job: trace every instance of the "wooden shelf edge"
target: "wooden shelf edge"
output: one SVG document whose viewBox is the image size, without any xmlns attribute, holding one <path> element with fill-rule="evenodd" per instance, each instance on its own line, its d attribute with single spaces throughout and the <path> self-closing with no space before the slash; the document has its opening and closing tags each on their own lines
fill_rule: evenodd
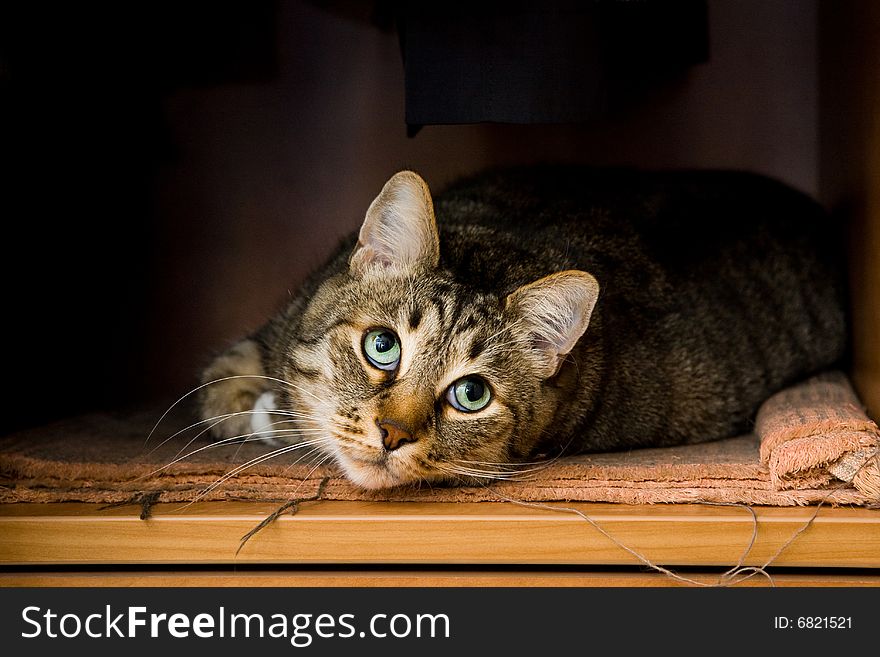
<svg viewBox="0 0 880 657">
<path fill-rule="evenodd" d="M 566 504 L 585 513 L 594 524 L 577 515 L 500 503 L 467 504 L 328 502 L 305 503 L 298 514 L 282 516 L 254 536 L 237 555 L 239 540 L 276 507 L 260 503 L 211 503 L 182 508 L 178 505 L 159 505 L 150 520 L 140 520 L 135 506 L 100 510 L 97 505 L 0 505 L 0 565 L 171 564 L 398 564 L 422 567 L 432 564 L 488 564 L 645 565 L 628 548 L 658 565 L 731 566 L 742 558 L 745 565 L 761 566 L 772 559 L 776 566 L 880 568 L 880 511 L 857 508 L 800 508 L 754 507 L 754 519 L 748 508 L 739 506 Z"/>
</svg>

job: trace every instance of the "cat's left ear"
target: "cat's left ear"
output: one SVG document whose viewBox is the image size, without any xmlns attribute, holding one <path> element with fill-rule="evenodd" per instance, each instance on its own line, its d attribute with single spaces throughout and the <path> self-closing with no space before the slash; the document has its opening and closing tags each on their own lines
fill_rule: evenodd
<svg viewBox="0 0 880 657">
<path fill-rule="evenodd" d="M 514 321 L 525 327 L 529 334 L 530 345 L 538 355 L 544 378 L 549 378 L 558 372 L 564 358 L 571 350 L 587 328 L 599 294 L 599 285 L 596 279 L 588 273 L 577 270 L 568 270 L 542 278 L 519 288 L 506 298 L 506 312 L 510 313 Z"/>
<path fill-rule="evenodd" d="M 431 195 L 428 186 L 419 175 L 411 171 L 403 171 L 394 175 L 386 184 L 370 206 L 359 234 L 358 244 L 350 260 L 350 268 L 353 273 L 360 274 L 371 268 L 390 269 L 411 269 L 417 265 L 436 266 L 439 260 L 439 243 Z"/>
</svg>

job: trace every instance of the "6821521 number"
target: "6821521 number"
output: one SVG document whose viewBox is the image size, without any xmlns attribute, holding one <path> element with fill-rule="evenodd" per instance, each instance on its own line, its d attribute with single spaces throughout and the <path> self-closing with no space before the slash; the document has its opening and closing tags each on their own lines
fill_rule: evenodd
<svg viewBox="0 0 880 657">
<path fill-rule="evenodd" d="M 774 619 L 774 629 L 852 629 L 852 617 L 836 616 L 801 616 L 794 618 L 783 616 L 776 616 Z"/>
</svg>

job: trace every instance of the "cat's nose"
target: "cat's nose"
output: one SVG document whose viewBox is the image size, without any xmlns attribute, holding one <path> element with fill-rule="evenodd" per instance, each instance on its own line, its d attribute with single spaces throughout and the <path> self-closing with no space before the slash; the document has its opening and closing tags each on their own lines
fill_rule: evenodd
<svg viewBox="0 0 880 657">
<path fill-rule="evenodd" d="M 376 423 L 380 431 L 384 448 L 389 451 L 393 451 L 407 443 L 414 442 L 415 440 L 410 432 L 392 420 L 384 419 L 380 420 L 376 418 Z"/>
</svg>

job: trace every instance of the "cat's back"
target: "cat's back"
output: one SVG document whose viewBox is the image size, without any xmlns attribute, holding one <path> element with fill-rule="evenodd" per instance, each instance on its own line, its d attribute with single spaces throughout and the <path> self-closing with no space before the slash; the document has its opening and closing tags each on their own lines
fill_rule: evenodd
<svg viewBox="0 0 880 657">
<path fill-rule="evenodd" d="M 646 171 L 622 168 L 595 168 L 579 166 L 535 166 L 495 170 L 461 181 L 441 193 L 436 200 L 436 213 L 446 265 L 461 277 L 499 292 L 509 291 L 535 277 L 566 269 L 584 269 L 618 288 L 633 285 L 653 299 L 665 285 L 705 284 L 708 280 L 735 279 L 754 268 L 783 268 L 800 259 L 806 266 L 799 269 L 807 276 L 817 272 L 839 276 L 841 237 L 820 205 L 804 194 L 777 181 L 756 174 L 734 171 Z"/>
<path fill-rule="evenodd" d="M 557 240 L 560 235 L 589 244 L 593 237 L 639 237 L 642 242 L 657 249 L 657 255 L 663 255 L 663 246 L 685 251 L 690 244 L 714 242 L 720 244 L 750 236 L 757 230 L 770 230 L 778 240 L 788 234 L 827 228 L 823 209 L 807 196 L 778 181 L 749 172 L 712 170 L 651 171 L 626 168 L 603 168 L 545 165 L 494 170 L 461 180 L 442 192 L 435 201 L 439 226 L 476 226 L 542 243 Z"/>
</svg>

